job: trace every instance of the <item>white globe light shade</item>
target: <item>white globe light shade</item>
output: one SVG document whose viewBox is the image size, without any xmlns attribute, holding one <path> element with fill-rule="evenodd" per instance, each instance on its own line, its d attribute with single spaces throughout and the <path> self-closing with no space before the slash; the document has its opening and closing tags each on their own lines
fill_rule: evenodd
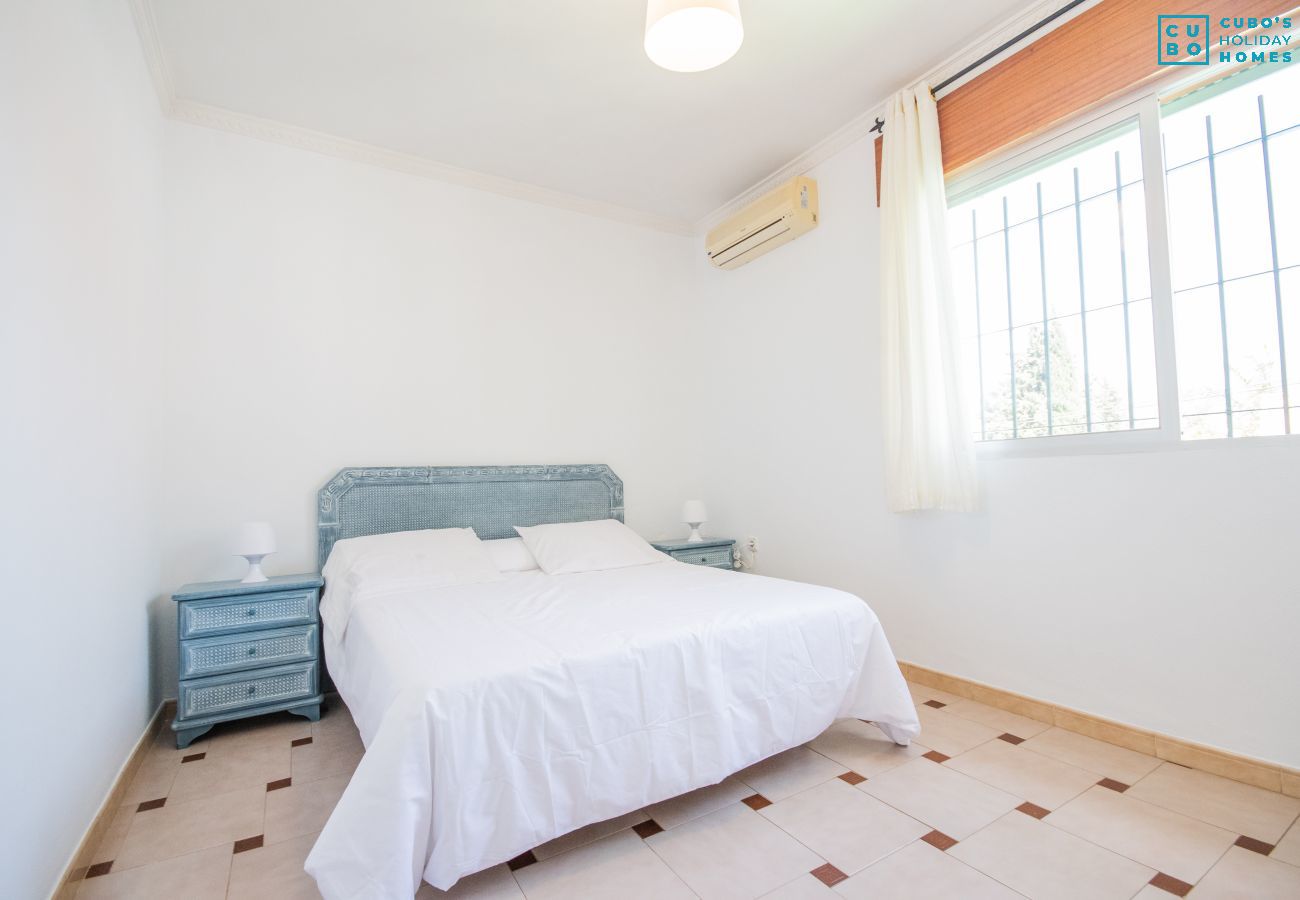
<svg viewBox="0 0 1300 900">
<path fill-rule="evenodd" d="M 696 72 L 716 67 L 731 58 L 741 46 L 744 35 L 738 0 L 648 0 L 644 46 L 647 54 L 654 63 L 668 70 L 679 72 Z"/>
<path fill-rule="evenodd" d="M 235 535 L 233 551 L 235 555 L 245 557 L 249 565 L 248 572 L 241 582 L 247 584 L 264 582 L 268 580 L 261 567 L 263 559 L 276 551 L 276 542 L 274 532 L 270 524 L 265 522 L 248 522 L 241 524 Z"/>
<path fill-rule="evenodd" d="M 276 541 L 272 526 L 266 522 L 246 522 L 241 524 L 236 532 L 233 551 L 234 555 L 246 556 L 251 555 L 267 555 L 276 552 Z"/>
<path fill-rule="evenodd" d="M 683 504 L 682 513 L 682 521 L 689 524 L 696 523 L 703 523 L 709 521 L 708 514 L 705 504 L 699 500 L 688 500 Z"/>
</svg>

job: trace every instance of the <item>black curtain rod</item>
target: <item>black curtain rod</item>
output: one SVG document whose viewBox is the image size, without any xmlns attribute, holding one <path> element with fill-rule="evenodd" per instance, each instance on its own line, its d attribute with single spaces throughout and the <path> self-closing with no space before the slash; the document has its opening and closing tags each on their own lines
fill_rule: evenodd
<svg viewBox="0 0 1300 900">
<path fill-rule="evenodd" d="M 953 75 L 933 87 L 932 92 L 937 93 L 946 87 L 987 62 L 1063 15 L 1087 0 L 1071 0 L 1065 5 L 1002 44 L 998 47 Z"/>
<path fill-rule="evenodd" d="M 931 92 L 935 94 L 966 75 L 982 66 L 997 56 L 1020 42 L 1087 0 L 1071 0 L 1058 9 L 1000 45 L 991 51 L 931 88 Z M 876 122 L 870 131 L 883 133 L 884 120 L 877 117 Z"/>
</svg>

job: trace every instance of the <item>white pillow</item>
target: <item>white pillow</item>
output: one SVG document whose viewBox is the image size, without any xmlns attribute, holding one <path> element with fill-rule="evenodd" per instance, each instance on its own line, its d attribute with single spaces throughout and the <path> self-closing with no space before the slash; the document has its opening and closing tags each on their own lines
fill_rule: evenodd
<svg viewBox="0 0 1300 900">
<path fill-rule="evenodd" d="M 398 532 L 345 539 L 336 542 L 323 570 L 324 576 L 365 575 L 410 577 L 424 575 L 442 584 L 461 584 L 493 579 L 493 575 L 499 574 L 485 548 L 472 528 L 448 528 Z"/>
<path fill-rule="evenodd" d="M 664 562 L 667 558 L 624 524 L 614 519 L 583 522 L 550 524 L 515 528 L 543 571 L 552 575 L 605 570 Z"/>
<path fill-rule="evenodd" d="M 345 539 L 336 542 L 322 571 L 327 586 L 320 609 L 327 628 L 341 639 L 359 596 L 368 589 L 436 588 L 499 581 L 503 577 L 472 528 L 410 531 Z"/>
<path fill-rule="evenodd" d="M 517 537 L 484 541 L 483 544 L 494 564 L 500 572 L 518 572 L 538 570 L 539 565 L 522 538 Z"/>
</svg>

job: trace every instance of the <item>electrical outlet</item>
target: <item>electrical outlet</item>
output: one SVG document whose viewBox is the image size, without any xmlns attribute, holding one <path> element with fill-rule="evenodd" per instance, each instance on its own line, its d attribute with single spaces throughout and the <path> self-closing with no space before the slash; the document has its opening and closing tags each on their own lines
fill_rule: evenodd
<svg viewBox="0 0 1300 900">
<path fill-rule="evenodd" d="M 751 555 L 756 555 L 759 551 L 758 538 L 751 536 L 747 538 L 745 546 L 748 551 Z"/>
</svg>

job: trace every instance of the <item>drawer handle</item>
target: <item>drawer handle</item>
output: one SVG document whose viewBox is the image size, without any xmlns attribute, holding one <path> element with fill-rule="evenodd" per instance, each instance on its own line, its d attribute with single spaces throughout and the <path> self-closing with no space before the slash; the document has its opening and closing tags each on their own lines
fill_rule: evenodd
<svg viewBox="0 0 1300 900">
<path fill-rule="evenodd" d="M 254 617 L 257 613 L 256 608 L 249 608 L 245 614 L 249 617 Z"/>
<path fill-rule="evenodd" d="M 251 657 L 256 655 L 256 647 L 249 647 L 247 651 L 247 655 Z"/>
<path fill-rule="evenodd" d="M 250 696 L 254 695 L 256 689 L 256 685 L 250 685 L 248 688 L 248 695 Z"/>
</svg>

